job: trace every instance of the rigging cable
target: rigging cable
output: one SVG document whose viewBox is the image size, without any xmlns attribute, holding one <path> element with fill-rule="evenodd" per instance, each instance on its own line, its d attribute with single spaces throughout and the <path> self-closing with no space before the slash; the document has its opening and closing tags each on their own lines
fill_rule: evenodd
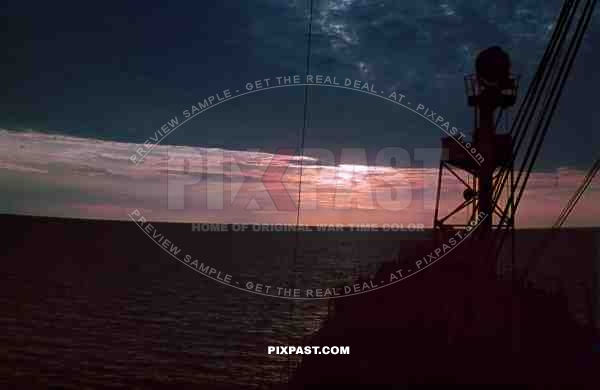
<svg viewBox="0 0 600 390">
<path fill-rule="evenodd" d="M 547 69 L 551 69 L 556 57 L 555 49 L 558 42 L 562 42 L 561 38 L 564 34 L 564 30 L 565 24 L 569 16 L 574 0 L 567 0 L 561 9 L 557 22 L 557 26 L 554 30 L 549 43 L 540 62 L 522 103 L 512 124 L 510 134 L 511 138 L 516 142 L 516 147 L 513 146 L 513 152 L 510 161 L 506 169 L 501 169 L 498 179 L 494 185 L 494 195 L 492 204 L 493 210 L 497 207 L 498 201 L 509 177 L 512 172 L 514 175 L 514 165 L 522 143 L 525 139 L 525 135 L 532 119 L 535 114 L 535 107 L 538 106 L 541 95 L 546 84 Z M 520 180 L 520 175 L 517 181 L 513 182 L 512 192 L 516 189 Z M 513 193 L 510 192 L 507 207 L 513 200 Z M 476 231 L 474 236 L 480 238 L 482 233 Z M 524 161 L 521 169 L 521 173 L 524 168 L 526 161 Z M 541 83 L 542 87 L 542 91 L 537 93 Z M 511 214 L 514 214 L 515 207 L 513 205 Z M 502 226 L 502 217 L 498 225 Z M 550 67 L 547 66 L 550 61 L 551 63 Z M 505 212 L 508 213 L 508 206 Z"/>
<path fill-rule="evenodd" d="M 301 206 L 302 179 L 303 175 L 303 167 L 305 140 L 305 135 L 308 122 L 308 113 L 309 103 L 308 99 L 309 93 L 308 85 L 304 85 L 303 117 L 303 122 L 300 137 L 299 183 L 297 203 L 296 226 L 294 251 L 292 261 L 292 269 L 291 288 L 294 289 L 296 280 L 296 266 L 298 254 L 300 216 Z M 306 31 L 307 48 L 306 55 L 306 76 L 310 75 L 310 61 L 311 51 L 312 31 L 313 9 L 313 0 L 308 0 L 308 21 Z M 288 355 L 288 375 L 291 375 L 292 364 L 291 355 Z M 290 308 L 290 318 L 292 324 L 293 322 L 294 303 L 293 299 Z M 293 343 L 288 344 L 293 346 Z"/>
<path fill-rule="evenodd" d="M 542 112 L 542 117 L 539 122 L 535 132 L 534 137 L 527 152 L 526 157 L 528 158 L 532 151 L 533 144 L 535 143 L 535 147 L 522 185 L 518 192 L 514 207 L 517 207 L 523 195 L 525 187 L 539 153 L 545 137 L 548 131 L 551 120 L 557 108 L 559 99 L 562 94 L 567 78 L 572 68 L 575 59 L 592 16 L 597 0 L 588 0 L 585 6 L 575 32 L 574 33 L 567 52 L 551 90 L 550 95 L 547 99 L 547 104 Z M 499 252 L 506 238 L 505 231 L 500 236 Z M 505 208 L 502 218 L 504 220 L 507 213 L 507 208 Z M 541 134 L 538 141 L 537 136 L 541 130 Z M 514 192 L 511 196 L 511 200 L 514 198 Z M 549 113 L 547 117 L 543 114 Z M 574 11 L 572 17 L 573 17 L 576 11 Z"/>
<path fill-rule="evenodd" d="M 527 267 L 524 273 L 524 278 L 527 278 L 531 269 L 535 269 L 548 244 L 555 236 L 567 219 L 584 193 L 585 192 L 600 169 L 600 158 L 598 158 L 588 172 L 579 188 L 578 188 L 560 214 L 556 221 L 553 225 L 551 230 L 542 241 L 539 246 L 534 249 L 529 257 L 531 263 Z"/>
<path fill-rule="evenodd" d="M 511 137 L 516 141 L 516 145 L 513 149 L 512 157 L 510 166 L 514 165 L 515 160 L 525 139 L 531 121 L 535 115 L 535 109 L 538 105 L 544 91 L 547 81 L 548 74 L 547 69 L 552 70 L 556 57 L 556 46 L 564 40 L 564 28 L 574 0 L 568 0 L 562 9 L 558 18 L 557 27 L 554 31 L 549 45 L 542 58 L 523 102 L 518 112 L 510 132 Z M 496 185 L 494 203 L 496 204 L 502 190 L 508 179 L 508 168 L 503 171 L 502 179 L 500 186 Z M 527 162 L 523 161 L 520 171 L 520 174 L 515 183 L 516 187 L 520 181 L 520 177 Z M 539 89 L 541 83 L 541 91 Z"/>
<path fill-rule="evenodd" d="M 578 202 L 591 183 L 600 168 L 600 159 L 597 159 L 593 166 L 591 167 L 584 180 L 563 211 L 553 226 L 553 228 L 560 228 L 564 223 L 567 219 Z"/>
<path fill-rule="evenodd" d="M 513 150 L 510 161 L 506 169 L 502 169 L 496 182 L 493 186 L 494 190 L 493 195 L 492 210 L 496 209 L 507 180 L 511 177 L 511 187 L 509 191 L 506 206 L 497 225 L 501 228 L 510 211 L 511 219 L 506 227 L 507 231 L 512 224 L 516 208 L 514 200 L 514 194 L 517 189 L 527 162 L 527 157 L 523 160 L 518 178 L 514 181 L 514 165 L 522 143 L 532 120 L 535 115 L 546 86 L 548 75 L 555 68 L 554 63 L 557 58 L 557 45 L 562 46 L 565 36 L 565 25 L 571 23 L 573 17 L 572 13 L 574 2 L 579 0 L 567 0 L 562 7 L 557 22 L 557 26 L 554 30 L 550 41 L 539 64 L 533 79 L 512 125 L 510 134 L 516 144 Z M 500 233 L 496 233 L 492 239 L 485 258 L 491 258 L 494 241 Z M 476 231 L 474 236 L 478 242 L 483 235 L 483 231 Z M 529 142 L 534 143 L 535 138 Z"/>
</svg>

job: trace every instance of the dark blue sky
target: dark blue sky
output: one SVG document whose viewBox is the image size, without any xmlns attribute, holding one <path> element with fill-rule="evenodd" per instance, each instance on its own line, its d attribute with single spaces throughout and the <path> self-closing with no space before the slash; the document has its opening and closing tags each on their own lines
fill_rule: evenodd
<svg viewBox="0 0 600 390">
<path fill-rule="evenodd" d="M 14 2 L 0 7 L 2 58 L 0 65 L 0 128 L 30 129 L 97 138 L 143 142 L 170 119 L 204 98 L 227 89 L 240 89 L 249 81 L 304 73 L 306 48 L 306 1 L 260 0 L 247 2 L 222 0 L 191 2 Z M 394 89 L 431 108 L 455 126 L 469 132 L 472 123 L 463 92 L 463 75 L 473 70 L 472 62 L 478 50 L 493 45 L 503 45 L 513 57 L 514 69 L 528 80 L 542 54 L 561 4 L 557 0 L 503 1 L 332 1 L 316 0 L 311 57 L 311 73 L 371 81 L 380 89 Z M 355 92 L 323 87 L 311 89 L 310 128 L 306 134 L 306 147 L 366 147 L 374 151 L 387 146 L 414 147 L 438 147 L 442 132 L 417 115 L 383 100 Z M 260 92 L 227 102 L 199 116 L 170 135 L 165 143 L 233 148 L 261 147 L 265 150 L 296 146 L 302 122 L 303 87 L 292 87 Z M 594 94 L 598 84 L 599 55 L 592 50 L 600 29 L 595 16 L 579 56 L 541 157 L 541 167 L 589 166 L 600 143 L 595 124 L 599 117 Z"/>
</svg>

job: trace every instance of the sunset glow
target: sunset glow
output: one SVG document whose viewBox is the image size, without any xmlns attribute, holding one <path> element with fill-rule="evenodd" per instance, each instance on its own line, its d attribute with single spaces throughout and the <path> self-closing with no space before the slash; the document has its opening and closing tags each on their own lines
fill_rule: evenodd
<svg viewBox="0 0 600 390">
<path fill-rule="evenodd" d="M 137 166 L 127 158 L 140 144 L 114 142 L 30 132 L 0 130 L 0 179 L 5 189 L 1 212 L 6 213 L 125 220 L 132 209 L 144 210 L 149 219 L 160 221 L 235 223 L 295 223 L 300 169 L 298 156 L 242 151 L 159 145 Z M 303 166 L 301 224 L 333 223 L 359 223 L 382 224 L 390 223 L 419 224 L 430 227 L 432 223 L 437 169 L 425 168 L 398 168 L 326 162 L 305 156 Z M 551 225 L 584 177 L 584 172 L 563 167 L 553 172 L 536 172 L 531 178 L 518 215 L 517 224 L 521 227 L 546 227 Z M 567 223 L 571 226 L 595 226 L 600 218 L 600 207 L 592 201 L 598 190 L 597 178 Z M 462 185 L 448 174 L 444 179 L 444 190 L 441 201 L 443 210 L 450 210 L 462 201 Z M 222 202 L 222 209 L 209 206 Z"/>
</svg>

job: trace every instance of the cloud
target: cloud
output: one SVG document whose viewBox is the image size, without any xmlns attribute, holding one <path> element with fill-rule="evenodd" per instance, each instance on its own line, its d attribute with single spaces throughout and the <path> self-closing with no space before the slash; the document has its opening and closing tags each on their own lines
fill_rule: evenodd
<svg viewBox="0 0 600 390">
<path fill-rule="evenodd" d="M 4 194 L 12 208 L 3 212 L 45 215 L 49 214 L 90 218 L 124 218 L 134 208 L 144 208 L 155 220 L 176 221 L 198 221 L 207 220 L 230 223 L 257 221 L 261 223 L 294 223 L 300 178 L 300 156 L 289 154 L 264 153 L 257 151 L 234 151 L 215 148 L 158 145 L 138 167 L 127 159 L 140 145 L 30 132 L 0 131 L 0 180 L 9 191 Z M 320 160 L 316 157 L 305 156 L 302 165 L 302 219 L 314 223 L 337 223 L 341 220 L 351 220 L 355 223 L 420 223 L 431 225 L 437 168 L 397 168 Z M 517 222 L 522 226 L 550 226 L 583 179 L 585 172 L 565 167 L 552 172 L 534 172 L 524 195 Z M 588 199 L 598 197 L 598 177 L 579 207 L 583 210 L 572 217 L 570 224 L 588 226 L 600 222 L 600 208 Z M 442 212 L 448 212 L 461 202 L 464 186 L 448 173 L 443 177 Z M 217 198 L 221 198 L 223 209 L 210 209 L 208 203 Z"/>
</svg>

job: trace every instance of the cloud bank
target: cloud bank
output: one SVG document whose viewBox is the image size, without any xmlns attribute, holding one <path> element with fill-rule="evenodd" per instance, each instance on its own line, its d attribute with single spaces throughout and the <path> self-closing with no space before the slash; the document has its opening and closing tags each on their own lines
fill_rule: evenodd
<svg viewBox="0 0 600 390">
<path fill-rule="evenodd" d="M 0 131 L 0 181 L 4 189 L 0 212 L 7 213 L 84 218 L 126 220 L 128 213 L 135 209 L 142 211 L 150 221 L 236 223 L 296 223 L 300 174 L 302 168 L 301 224 L 333 223 L 410 224 L 432 225 L 437 169 L 415 167 L 410 163 L 395 167 L 387 161 L 372 165 L 360 164 L 360 150 L 342 151 L 340 159 L 335 162 L 334 153 L 321 149 L 308 150 L 300 165 L 300 157 L 290 150 L 285 153 L 265 153 L 258 150 L 237 151 L 218 148 L 158 145 L 138 167 L 128 159 L 141 144 L 116 142 L 32 132 Z M 546 227 L 551 225 L 585 176 L 585 172 L 565 167 L 549 172 L 533 172 L 518 214 L 517 225 L 521 227 Z M 591 199 L 598 199 L 598 178 L 596 178 L 568 221 L 567 226 L 597 226 L 600 221 L 600 206 Z M 462 201 L 463 186 L 451 176 L 443 177 L 442 212 L 448 212 Z M 351 156 L 351 164 L 343 156 Z"/>
</svg>

